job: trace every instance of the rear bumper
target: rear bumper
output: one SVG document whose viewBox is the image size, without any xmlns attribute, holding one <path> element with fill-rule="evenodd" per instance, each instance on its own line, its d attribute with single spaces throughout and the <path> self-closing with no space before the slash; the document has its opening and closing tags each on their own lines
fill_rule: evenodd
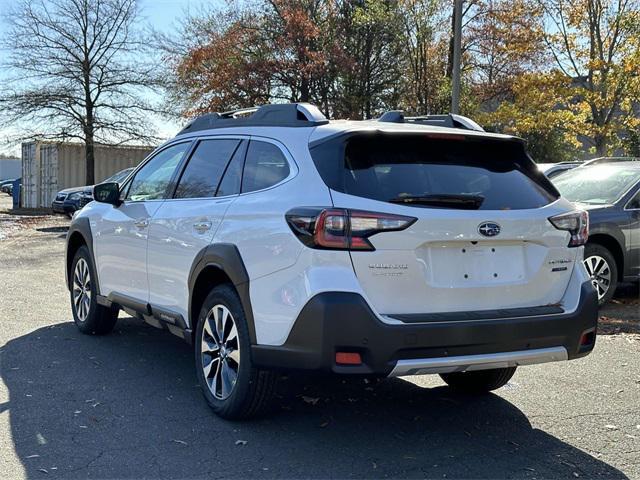
<svg viewBox="0 0 640 480">
<path fill-rule="evenodd" d="M 270 368 L 320 370 L 349 374 L 403 375 L 492 368 L 573 359 L 587 355 L 594 347 L 598 314 L 597 295 L 588 281 L 581 285 L 578 307 L 574 312 L 512 318 L 440 321 L 391 324 L 381 322 L 361 295 L 353 293 L 327 292 L 314 296 L 302 310 L 285 344 L 281 346 L 253 345 L 252 350 L 253 362 L 259 366 Z M 363 363 L 359 365 L 337 365 L 334 354 L 338 352 L 360 352 Z M 589 344 L 579 345 L 582 334 L 593 332 Z"/>
</svg>

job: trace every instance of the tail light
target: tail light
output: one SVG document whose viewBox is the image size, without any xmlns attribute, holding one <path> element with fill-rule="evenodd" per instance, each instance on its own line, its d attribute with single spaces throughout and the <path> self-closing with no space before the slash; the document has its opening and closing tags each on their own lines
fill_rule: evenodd
<svg viewBox="0 0 640 480">
<path fill-rule="evenodd" d="M 383 232 L 404 230 L 416 221 L 416 218 L 391 214 L 332 208 L 299 208 L 289 211 L 286 215 L 286 219 L 293 232 L 303 244 L 311 248 L 323 249 L 371 251 L 375 249 L 368 239 L 372 235 Z"/>
<path fill-rule="evenodd" d="M 571 237 L 568 247 L 574 247 L 583 245 L 587 242 L 589 233 L 589 217 L 587 211 L 578 210 L 550 217 L 549 220 L 556 229 L 568 231 L 571 233 Z"/>
</svg>

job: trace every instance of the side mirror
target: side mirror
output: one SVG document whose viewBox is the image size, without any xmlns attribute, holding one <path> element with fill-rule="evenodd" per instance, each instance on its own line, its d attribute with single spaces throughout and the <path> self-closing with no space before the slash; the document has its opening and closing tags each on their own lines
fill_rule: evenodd
<svg viewBox="0 0 640 480">
<path fill-rule="evenodd" d="M 93 194 L 94 200 L 99 202 L 113 204 L 111 205 L 118 206 L 121 204 L 120 198 L 119 184 L 114 182 L 98 184 L 93 187 Z"/>
</svg>

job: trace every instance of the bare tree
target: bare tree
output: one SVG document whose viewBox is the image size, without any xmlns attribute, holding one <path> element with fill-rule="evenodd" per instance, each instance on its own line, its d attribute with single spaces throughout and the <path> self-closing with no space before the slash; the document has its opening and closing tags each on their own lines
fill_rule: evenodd
<svg viewBox="0 0 640 480">
<path fill-rule="evenodd" d="M 121 143 L 137 140 L 149 141 L 153 137 L 148 128 L 149 113 L 155 110 L 152 104 L 155 67 L 144 60 L 145 43 L 136 32 L 137 0 L 19 0 L 6 17 L 10 27 L 5 37 L 4 46 L 8 53 L 8 60 L 4 68 L 11 75 L 0 93 L 0 118 L 3 122 L 18 125 L 31 135 L 55 139 L 78 139 L 85 143 L 86 163 L 86 180 L 88 184 L 94 183 L 94 144 L 99 143 Z"/>
</svg>

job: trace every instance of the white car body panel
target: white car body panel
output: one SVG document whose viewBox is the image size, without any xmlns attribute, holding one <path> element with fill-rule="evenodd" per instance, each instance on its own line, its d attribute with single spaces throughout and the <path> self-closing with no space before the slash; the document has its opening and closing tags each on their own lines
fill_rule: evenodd
<svg viewBox="0 0 640 480">
<path fill-rule="evenodd" d="M 199 252 L 210 244 L 226 213 L 236 196 L 204 199 L 171 199 L 164 201 L 151 220 L 149 230 L 147 267 L 149 287 L 149 304 L 177 313 L 187 320 L 190 294 L 189 289 L 189 275 L 195 259 Z"/>
<path fill-rule="evenodd" d="M 576 260 L 576 249 L 568 248 L 569 233 L 554 228 L 547 218 L 573 209 L 567 201 L 559 200 L 540 209 L 491 211 L 487 210 L 461 210 L 413 207 L 398 205 L 332 192 L 332 196 L 336 207 L 393 213 L 418 218 L 415 223 L 404 231 L 380 233 L 369 238 L 376 250 L 372 252 L 351 252 L 355 270 L 363 289 L 372 300 L 375 310 L 383 314 L 435 313 L 549 305 L 558 303 L 562 297 Z M 478 226 L 487 220 L 501 225 L 501 234 L 489 239 L 478 232 Z"/>
<path fill-rule="evenodd" d="M 92 202 L 80 211 L 79 215 L 90 215 L 92 229 L 97 271 L 101 295 L 108 296 L 111 292 L 116 292 L 146 303 L 148 299 L 147 254 L 148 226 L 136 226 L 136 222 L 150 219 L 161 205 L 163 200 L 155 200 L 143 202 L 128 201 L 116 208 L 111 205 Z"/>
</svg>

